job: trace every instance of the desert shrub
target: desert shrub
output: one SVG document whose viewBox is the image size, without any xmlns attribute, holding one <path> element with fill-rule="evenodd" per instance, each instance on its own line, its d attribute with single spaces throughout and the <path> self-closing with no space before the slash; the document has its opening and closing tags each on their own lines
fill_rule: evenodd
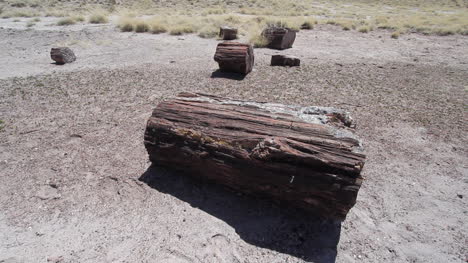
<svg viewBox="0 0 468 263">
<path fill-rule="evenodd" d="M 359 30 L 357 31 L 363 33 L 367 33 L 371 31 L 372 29 L 371 27 L 367 25 L 362 25 L 364 26 L 360 26 L 357 30 Z"/>
<path fill-rule="evenodd" d="M 452 27 L 444 27 L 440 28 L 437 28 L 433 29 L 433 31 L 436 35 L 443 36 L 452 35 L 456 33 L 456 28 Z"/>
<path fill-rule="evenodd" d="M 100 24 L 107 23 L 108 21 L 108 19 L 106 15 L 102 12 L 96 12 L 92 14 L 91 14 L 88 20 L 89 23 L 96 24 Z"/>
<path fill-rule="evenodd" d="M 173 27 L 169 30 L 169 34 L 172 35 L 180 35 L 188 33 L 194 33 L 195 31 L 194 26 L 190 24 L 181 24 Z"/>
<path fill-rule="evenodd" d="M 29 21 L 26 25 L 28 27 L 32 27 L 36 24 L 32 21 Z"/>
<path fill-rule="evenodd" d="M 249 39 L 249 43 L 253 45 L 256 48 L 260 48 L 265 47 L 268 45 L 268 41 L 262 34 L 262 32 L 265 26 L 263 23 L 259 23 L 259 24 L 252 25 L 249 29 L 248 34 Z"/>
<path fill-rule="evenodd" d="M 86 20 L 84 16 L 78 15 L 76 16 L 74 16 L 73 19 L 77 22 L 84 22 Z"/>
<path fill-rule="evenodd" d="M 61 10 L 48 10 L 45 14 L 46 17 L 66 17 L 68 14 L 68 12 Z"/>
<path fill-rule="evenodd" d="M 39 22 L 42 20 L 39 18 L 35 18 L 30 21 L 32 22 Z"/>
<path fill-rule="evenodd" d="M 398 39 L 400 37 L 401 33 L 399 31 L 395 31 L 391 34 L 391 38 L 396 39 Z"/>
<path fill-rule="evenodd" d="M 135 26 L 135 24 L 134 19 L 130 18 L 123 18 L 119 20 L 118 28 L 123 32 L 132 32 L 134 30 Z"/>
<path fill-rule="evenodd" d="M 2 14 L 2 18 L 21 17 L 33 17 L 41 15 L 37 12 L 33 10 L 27 9 L 17 9 L 19 10 L 14 10 L 5 12 Z"/>
<path fill-rule="evenodd" d="M 266 20 L 267 27 L 288 27 L 290 26 L 287 22 L 286 20 L 280 19 L 270 19 Z"/>
<path fill-rule="evenodd" d="M 199 30 L 198 35 L 199 36 L 203 38 L 214 38 L 218 36 L 219 32 L 219 31 L 218 27 L 208 25 L 204 27 Z"/>
<path fill-rule="evenodd" d="M 155 24 L 151 25 L 151 27 L 150 32 L 154 34 L 158 34 L 167 32 L 167 28 L 165 26 L 158 24 Z"/>
<path fill-rule="evenodd" d="M 457 33 L 462 35 L 467 36 L 468 34 L 468 27 L 466 28 L 462 28 L 457 31 Z"/>
<path fill-rule="evenodd" d="M 259 34 L 260 35 L 255 35 L 250 37 L 249 39 L 249 43 L 250 43 L 256 48 L 262 48 L 267 46 L 268 44 L 268 40 L 263 36 Z"/>
<path fill-rule="evenodd" d="M 317 20 L 309 18 L 310 19 L 308 19 L 301 24 L 300 28 L 303 29 L 309 30 L 313 29 L 315 24 L 317 24 Z"/>
<path fill-rule="evenodd" d="M 63 18 L 59 20 L 56 24 L 59 26 L 63 26 L 72 25 L 76 23 L 76 21 L 71 17 L 66 17 L 68 18 Z"/>
<path fill-rule="evenodd" d="M 158 18 L 149 20 L 150 32 L 154 34 L 158 34 L 167 32 L 167 28 L 164 24 L 162 20 Z"/>
<path fill-rule="evenodd" d="M 148 32 L 150 29 L 150 27 L 146 20 L 137 20 L 135 24 L 135 32 L 139 33 Z"/>
<path fill-rule="evenodd" d="M 202 14 L 202 15 L 206 16 L 207 15 L 219 14 L 223 14 L 226 13 L 226 10 L 221 8 L 210 8 L 208 9 L 203 11 Z"/>
</svg>

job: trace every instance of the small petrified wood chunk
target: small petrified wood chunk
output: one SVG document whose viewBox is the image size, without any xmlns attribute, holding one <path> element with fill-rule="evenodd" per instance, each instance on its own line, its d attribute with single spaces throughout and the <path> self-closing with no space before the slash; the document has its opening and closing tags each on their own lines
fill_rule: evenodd
<svg viewBox="0 0 468 263">
<path fill-rule="evenodd" d="M 295 40 L 296 36 L 296 31 L 292 29 L 288 28 L 280 27 L 268 27 L 262 32 L 262 36 L 264 36 L 267 40 L 268 44 L 267 45 L 268 48 L 281 50 L 291 48 Z"/>
<path fill-rule="evenodd" d="M 271 59 L 271 66 L 300 66 L 300 59 L 296 57 L 292 56 L 282 55 L 273 55 Z"/>
<path fill-rule="evenodd" d="M 53 60 L 58 64 L 62 65 L 67 63 L 71 63 L 75 61 L 76 59 L 76 57 L 74 53 L 70 48 L 66 47 L 59 47 L 57 48 L 52 48 L 50 53 L 52 60 Z"/>
<path fill-rule="evenodd" d="M 237 35 L 238 31 L 237 28 L 228 27 L 226 26 L 222 26 L 224 27 L 220 27 L 219 37 L 224 40 L 232 40 L 237 39 Z"/>
<path fill-rule="evenodd" d="M 154 111 L 147 123 L 144 140 L 150 159 L 155 165 L 166 166 L 184 171 L 189 175 L 202 177 L 245 193 L 264 195 L 330 218 L 344 219 L 349 210 L 354 205 L 362 181 L 361 172 L 365 161 L 360 142 L 353 133 L 353 121 L 346 112 L 332 108 L 310 106 L 306 107 L 225 99 L 208 95 L 181 93 L 177 98 L 160 103 Z"/>
<path fill-rule="evenodd" d="M 247 74 L 252 71 L 253 66 L 254 62 L 254 55 L 252 45 L 235 42 L 224 42 L 218 44 L 214 58 L 215 61 L 218 62 L 221 71 L 230 72 L 234 72 L 243 74 Z"/>
</svg>

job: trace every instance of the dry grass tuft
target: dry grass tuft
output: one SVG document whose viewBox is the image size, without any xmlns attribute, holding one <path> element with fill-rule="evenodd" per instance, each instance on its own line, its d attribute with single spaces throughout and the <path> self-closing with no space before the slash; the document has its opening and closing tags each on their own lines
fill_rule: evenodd
<svg viewBox="0 0 468 263">
<path fill-rule="evenodd" d="M 69 13 L 63 10 L 48 10 L 45 14 L 46 17 L 66 17 L 68 14 Z"/>
<path fill-rule="evenodd" d="M 398 39 L 399 38 L 401 34 L 400 31 L 395 31 L 391 34 L 391 38 L 396 39 Z"/>
<path fill-rule="evenodd" d="M 140 26 L 144 32 L 160 33 L 165 32 L 176 35 L 195 33 L 202 37 L 214 37 L 218 27 L 224 25 L 233 26 L 239 28 L 239 35 L 244 35 L 251 31 L 251 27 L 263 27 L 267 24 L 288 27 L 294 29 L 312 29 L 318 21 L 324 23 L 339 26 L 344 30 L 357 30 L 361 32 L 370 32 L 375 28 L 403 32 L 415 32 L 426 34 L 448 35 L 453 34 L 467 34 L 468 28 L 468 13 L 447 0 L 442 4 L 432 0 L 430 4 L 420 5 L 419 0 L 402 0 L 397 2 L 370 0 L 347 3 L 335 0 L 320 3 L 320 5 L 312 5 L 317 0 L 305 0 L 297 1 L 287 0 L 283 1 L 275 0 L 251 0 L 247 2 L 236 0 L 225 2 L 210 3 L 205 0 L 190 0 L 190 8 L 186 8 L 186 3 L 179 3 L 173 0 L 156 5 L 150 0 L 140 0 L 124 8 L 118 5 L 113 7 L 114 12 L 122 17 L 140 19 L 143 15 L 159 17 L 157 22 L 152 22 L 152 18 L 145 19 L 150 29 L 146 31 L 146 26 Z M 123 31 L 135 31 L 135 21 L 126 21 L 125 26 L 119 21 L 119 28 Z M 248 15 L 239 15 L 241 13 Z"/>
<path fill-rule="evenodd" d="M 317 20 L 316 20 L 312 18 L 308 18 L 301 24 L 300 29 L 310 30 L 314 28 L 314 25 L 318 23 Z"/>
<path fill-rule="evenodd" d="M 372 30 L 371 27 L 366 25 L 367 26 L 361 26 L 357 29 L 359 33 L 360 32 L 363 33 L 367 33 L 371 31 Z"/>
<path fill-rule="evenodd" d="M 73 19 L 77 22 L 84 22 L 86 20 L 84 16 L 78 15 L 77 16 L 73 16 Z"/>
<path fill-rule="evenodd" d="M 191 33 L 197 32 L 196 31 L 193 24 L 180 24 L 174 26 L 169 29 L 169 34 L 172 35 L 181 35 Z"/>
<path fill-rule="evenodd" d="M 148 24 L 150 29 L 149 32 L 156 34 L 164 33 L 168 31 L 165 17 L 159 16 L 157 17 L 155 17 L 148 20 L 147 21 Z"/>
<path fill-rule="evenodd" d="M 101 11 L 97 11 L 90 15 L 90 16 L 88 20 L 89 23 L 96 24 L 101 24 L 108 23 L 108 21 L 107 14 Z"/>
<path fill-rule="evenodd" d="M 140 33 L 142 33 L 150 31 L 150 27 L 146 20 L 136 20 L 134 28 L 135 28 L 135 32 Z"/>
<path fill-rule="evenodd" d="M 154 19 L 149 22 L 150 28 L 150 32 L 154 34 L 158 34 L 167 32 L 167 28 L 161 21 L 157 19 Z"/>
<path fill-rule="evenodd" d="M 219 27 L 216 27 L 212 25 L 208 25 L 202 28 L 198 31 L 198 36 L 202 37 L 203 38 L 214 38 L 218 36 L 219 32 Z"/>
<path fill-rule="evenodd" d="M 13 9 L 15 10 L 11 10 L 3 12 L 1 18 L 23 17 L 33 17 L 40 16 L 40 13 L 32 9 Z"/>
<path fill-rule="evenodd" d="M 59 26 L 66 26 L 76 24 L 76 23 L 75 19 L 71 17 L 66 17 L 68 18 L 63 18 L 59 20 L 56 24 Z"/>
<path fill-rule="evenodd" d="M 133 18 L 128 17 L 124 17 L 124 18 L 119 19 L 118 28 L 123 32 L 130 32 L 134 31 L 135 27 L 135 22 Z"/>
</svg>

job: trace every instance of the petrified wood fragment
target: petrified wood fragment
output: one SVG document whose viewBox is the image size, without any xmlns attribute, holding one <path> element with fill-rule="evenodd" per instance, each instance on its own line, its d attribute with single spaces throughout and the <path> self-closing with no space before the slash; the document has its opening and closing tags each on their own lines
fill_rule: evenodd
<svg viewBox="0 0 468 263">
<path fill-rule="evenodd" d="M 267 46 L 268 48 L 281 50 L 291 48 L 295 40 L 296 36 L 296 31 L 292 29 L 288 28 L 280 27 L 269 27 L 265 29 L 264 29 L 262 33 L 262 35 L 266 38 L 268 43 Z"/>
<path fill-rule="evenodd" d="M 300 59 L 296 57 L 292 56 L 284 55 L 273 55 L 271 59 L 271 66 L 300 66 Z"/>
<path fill-rule="evenodd" d="M 154 111 L 147 123 L 144 140 L 150 159 L 154 164 L 179 169 L 190 175 L 203 177 L 245 193 L 262 194 L 318 214 L 331 218 L 344 219 L 349 210 L 354 205 L 362 181 L 361 172 L 365 161 L 360 142 L 353 133 L 353 121 L 346 112 L 332 108 L 291 106 L 279 104 L 240 101 L 199 94 L 181 93 L 177 98 L 160 103 Z"/>
<path fill-rule="evenodd" d="M 214 58 L 215 61 L 218 62 L 221 71 L 239 73 L 244 74 L 248 74 L 252 70 L 254 62 L 254 57 L 252 45 L 234 42 L 224 42 L 218 44 Z"/>
<path fill-rule="evenodd" d="M 237 28 L 228 27 L 226 26 L 222 26 L 224 27 L 220 27 L 219 37 L 224 40 L 232 40 L 237 39 L 237 35 L 238 31 Z"/>
<path fill-rule="evenodd" d="M 76 57 L 74 53 L 70 48 L 66 47 L 60 47 L 58 48 L 52 48 L 50 53 L 52 60 L 54 60 L 57 64 L 62 65 L 67 63 L 71 63 L 75 61 L 76 59 Z"/>
</svg>

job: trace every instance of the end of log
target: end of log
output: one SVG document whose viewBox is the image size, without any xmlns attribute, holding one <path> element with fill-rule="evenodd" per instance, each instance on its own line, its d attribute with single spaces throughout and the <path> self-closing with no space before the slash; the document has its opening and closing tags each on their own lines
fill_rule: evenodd
<svg viewBox="0 0 468 263">
<path fill-rule="evenodd" d="M 247 74 L 251 72 L 253 67 L 254 61 L 254 56 L 253 49 L 252 45 L 235 42 L 224 42 L 218 44 L 214 58 L 215 61 L 218 62 L 221 71 L 228 72 L 232 72 L 236 73 Z"/>
<path fill-rule="evenodd" d="M 269 27 L 265 29 L 264 29 L 262 33 L 262 37 L 263 36 L 266 38 L 268 42 L 267 47 L 273 49 L 283 50 L 285 49 L 292 48 L 292 46 L 295 40 L 296 36 L 296 30 L 290 29 L 291 28 L 279 27 Z"/>
<path fill-rule="evenodd" d="M 226 26 L 221 26 L 223 27 L 220 27 L 219 37 L 224 40 L 233 40 L 237 39 L 237 35 L 238 31 L 237 28 L 234 28 Z"/>
<path fill-rule="evenodd" d="M 271 66 L 288 66 L 292 67 L 295 66 L 300 66 L 300 59 L 296 57 L 292 56 L 282 55 L 273 55 L 271 59 Z"/>
</svg>

